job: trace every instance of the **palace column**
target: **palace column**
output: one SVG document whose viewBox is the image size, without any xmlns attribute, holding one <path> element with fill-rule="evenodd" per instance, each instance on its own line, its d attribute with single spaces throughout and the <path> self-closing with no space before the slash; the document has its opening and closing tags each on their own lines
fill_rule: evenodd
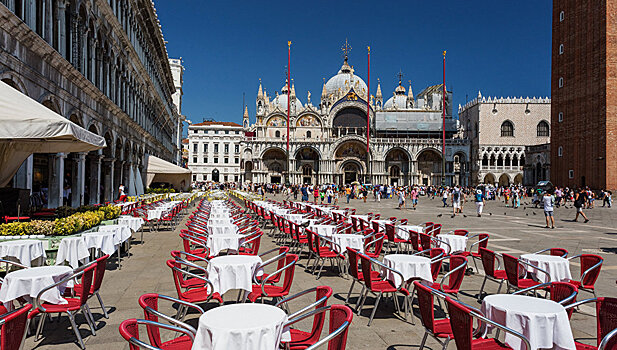
<svg viewBox="0 0 617 350">
<path fill-rule="evenodd" d="M 91 205 L 101 203 L 101 195 L 100 191 L 101 187 L 101 163 L 103 158 L 102 154 L 98 154 L 91 157 L 90 167 L 89 197 Z"/>
<path fill-rule="evenodd" d="M 86 153 L 80 152 L 75 155 L 74 157 L 72 169 L 71 202 L 71 206 L 78 207 L 84 204 L 85 180 L 85 161 Z"/>
<path fill-rule="evenodd" d="M 109 173 L 105 173 L 104 182 L 105 186 L 105 190 L 104 197 L 102 202 L 107 202 L 113 200 L 114 184 L 114 164 L 115 162 L 113 158 L 106 158 L 102 160 L 105 162 L 105 168 L 109 169 Z"/>
<path fill-rule="evenodd" d="M 64 161 L 67 156 L 63 153 L 58 153 L 56 154 L 50 155 L 49 168 L 49 177 L 48 208 L 56 208 L 63 205 L 64 176 Z"/>
</svg>

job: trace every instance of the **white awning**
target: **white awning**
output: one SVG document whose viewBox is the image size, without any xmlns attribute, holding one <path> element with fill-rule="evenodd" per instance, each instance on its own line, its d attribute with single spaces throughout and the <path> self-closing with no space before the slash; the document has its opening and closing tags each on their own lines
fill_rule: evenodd
<svg viewBox="0 0 617 350">
<path fill-rule="evenodd" d="M 106 146 L 104 138 L 88 131 L 49 109 L 5 83 L 0 81 L 0 165 L 0 187 L 6 186 L 17 171 L 25 159 L 34 153 L 57 153 L 86 152 L 103 148 Z"/>
<path fill-rule="evenodd" d="M 164 182 L 172 184 L 176 190 L 185 190 L 191 185 L 191 172 L 190 170 L 173 164 L 157 157 L 151 155 L 147 155 L 146 181 L 147 181 L 146 186 L 150 186 L 154 182 Z"/>
</svg>

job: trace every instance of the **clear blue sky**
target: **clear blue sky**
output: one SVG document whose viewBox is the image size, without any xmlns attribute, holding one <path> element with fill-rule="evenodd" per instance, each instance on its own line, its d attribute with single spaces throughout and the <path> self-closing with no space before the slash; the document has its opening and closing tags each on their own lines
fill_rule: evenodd
<svg viewBox="0 0 617 350">
<path fill-rule="evenodd" d="M 446 82 L 448 89 L 453 91 L 455 106 L 475 97 L 480 89 L 484 96 L 550 96 L 550 66 L 552 2 L 547 0 L 495 1 L 461 1 L 457 0 L 380 2 L 373 1 L 238 1 L 154 0 L 170 57 L 183 57 L 185 69 L 184 80 L 183 114 L 195 123 L 207 118 L 241 123 L 243 92 L 253 122 L 259 77 L 271 96 L 284 85 L 288 40 L 292 41 L 292 75 L 299 98 L 305 104 L 307 91 L 311 90 L 313 106 L 318 104 L 323 80 L 336 74 L 342 63 L 341 47 L 347 37 L 352 48 L 349 62 L 366 82 L 367 69 L 366 46 L 371 45 L 371 94 L 375 94 L 377 78 L 380 78 L 384 96 L 390 96 L 398 83 L 397 73 L 402 70 L 406 89 L 410 79 L 415 93 L 442 80 L 442 51 L 447 50 Z"/>
</svg>

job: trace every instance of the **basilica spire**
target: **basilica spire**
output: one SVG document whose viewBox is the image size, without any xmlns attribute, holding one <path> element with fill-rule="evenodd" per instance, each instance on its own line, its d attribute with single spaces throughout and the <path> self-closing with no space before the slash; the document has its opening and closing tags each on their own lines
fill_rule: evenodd
<svg viewBox="0 0 617 350">
<path fill-rule="evenodd" d="M 243 118 L 249 118 L 248 109 L 248 108 L 245 104 L 244 115 L 243 113 Z"/>
<path fill-rule="evenodd" d="M 376 96 L 377 99 L 381 99 L 382 97 L 382 93 L 379 79 L 376 80 L 378 80 Z"/>
<path fill-rule="evenodd" d="M 262 98 L 264 96 L 263 93 L 262 87 L 261 78 L 259 80 L 258 97 L 258 98 Z"/>
<path fill-rule="evenodd" d="M 289 96 L 294 97 L 296 96 L 295 87 L 294 81 L 292 78 L 291 83 L 291 95 Z"/>
<path fill-rule="evenodd" d="M 411 84 L 411 80 L 409 81 L 408 98 L 410 100 L 414 100 L 414 97 Z"/>
<path fill-rule="evenodd" d="M 322 89 L 322 93 L 321 95 L 322 99 L 325 99 L 327 96 L 327 92 L 325 78 L 322 80 L 324 80 Z"/>
</svg>

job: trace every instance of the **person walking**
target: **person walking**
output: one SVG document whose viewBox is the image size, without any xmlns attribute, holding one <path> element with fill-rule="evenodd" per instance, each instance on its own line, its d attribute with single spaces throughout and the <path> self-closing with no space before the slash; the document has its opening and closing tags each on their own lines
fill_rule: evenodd
<svg viewBox="0 0 617 350">
<path fill-rule="evenodd" d="M 442 195 L 443 207 L 447 207 L 448 192 L 446 188 L 443 188 L 442 191 Z"/>
<path fill-rule="evenodd" d="M 476 189 L 475 200 L 475 201 L 477 209 L 477 216 L 480 217 L 481 217 L 484 205 L 485 205 L 485 197 L 482 191 L 483 190 L 478 189 L 477 191 Z"/>
<path fill-rule="evenodd" d="M 400 187 L 398 191 L 399 206 L 398 208 L 399 210 L 405 207 L 405 193 Z"/>
<path fill-rule="evenodd" d="M 303 184 L 301 188 L 300 187 L 301 197 L 301 201 L 304 202 L 308 202 L 308 197 L 309 199 L 308 193 L 308 189 L 306 185 L 307 184 Z"/>
<path fill-rule="evenodd" d="M 418 201 L 418 197 L 419 193 L 416 187 L 413 187 L 413 188 L 410 195 L 411 195 L 412 202 L 413 208 L 415 211 Z"/>
<path fill-rule="evenodd" d="M 554 212 L 555 198 L 550 190 L 545 192 L 542 199 L 543 203 L 544 212 L 546 221 L 546 225 L 545 228 L 549 228 L 550 223 L 550 228 L 555 229 Z"/>
<path fill-rule="evenodd" d="M 583 208 L 585 205 L 586 200 L 587 202 L 587 195 L 585 190 L 583 189 L 582 189 L 576 193 L 574 201 L 574 206 L 577 210 L 575 220 L 573 221 L 577 222 L 579 215 L 583 217 L 585 219 L 585 223 L 589 222 L 589 220 L 583 212 Z"/>
<path fill-rule="evenodd" d="M 451 217 L 454 218 L 456 214 L 460 211 L 461 199 L 461 193 L 458 185 L 453 188 L 452 192 L 451 201 L 452 201 L 453 213 Z"/>
<path fill-rule="evenodd" d="M 348 184 L 345 188 L 345 192 L 347 200 L 347 204 L 349 204 L 351 196 L 351 192 L 352 192 L 351 188 Z"/>
<path fill-rule="evenodd" d="M 315 204 L 317 204 L 317 201 L 319 197 L 319 189 L 318 185 L 314 185 L 313 189 L 314 203 Z"/>
</svg>

